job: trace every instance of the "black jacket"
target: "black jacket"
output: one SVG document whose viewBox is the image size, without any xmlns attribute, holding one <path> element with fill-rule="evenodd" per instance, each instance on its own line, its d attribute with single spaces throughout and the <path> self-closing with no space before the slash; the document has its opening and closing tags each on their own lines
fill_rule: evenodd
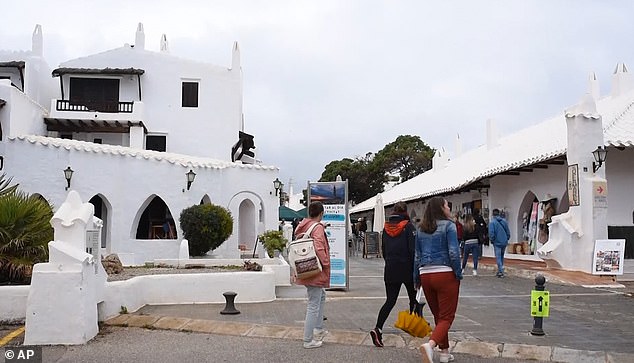
<svg viewBox="0 0 634 363">
<path fill-rule="evenodd" d="M 384 278 L 384 282 L 399 283 L 404 283 L 412 280 L 415 248 L 415 228 L 407 216 L 399 215 L 390 215 L 388 220 L 385 224 L 382 235 L 382 253 L 385 261 Z"/>
</svg>

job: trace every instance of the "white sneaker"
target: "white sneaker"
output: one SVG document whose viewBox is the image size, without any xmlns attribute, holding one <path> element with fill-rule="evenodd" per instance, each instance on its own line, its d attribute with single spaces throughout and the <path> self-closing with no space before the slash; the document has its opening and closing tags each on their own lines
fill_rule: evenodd
<svg viewBox="0 0 634 363">
<path fill-rule="evenodd" d="M 472 273 L 473 276 L 477 276 L 478 275 L 477 270 L 473 270 Z"/>
<path fill-rule="evenodd" d="M 439 361 L 442 363 L 446 363 L 454 361 L 455 359 L 453 355 L 449 353 L 440 353 L 439 356 Z"/>
<path fill-rule="evenodd" d="M 309 342 L 304 342 L 303 345 L 304 348 L 308 349 L 321 347 L 323 343 L 322 341 L 313 340 Z"/>
<path fill-rule="evenodd" d="M 420 350 L 422 355 L 422 359 L 424 363 L 433 363 L 433 350 L 430 344 L 429 343 L 425 343 L 420 346 Z"/>
<path fill-rule="evenodd" d="M 313 339 L 319 341 L 323 341 L 324 337 L 330 332 L 324 329 L 314 329 Z"/>
</svg>

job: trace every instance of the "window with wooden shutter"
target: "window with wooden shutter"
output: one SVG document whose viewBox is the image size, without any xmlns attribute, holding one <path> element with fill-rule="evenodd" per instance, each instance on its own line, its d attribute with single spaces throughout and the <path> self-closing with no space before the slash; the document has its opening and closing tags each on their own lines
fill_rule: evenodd
<svg viewBox="0 0 634 363">
<path fill-rule="evenodd" d="M 198 107 L 198 88 L 199 84 L 196 82 L 182 82 L 182 107 Z"/>
</svg>

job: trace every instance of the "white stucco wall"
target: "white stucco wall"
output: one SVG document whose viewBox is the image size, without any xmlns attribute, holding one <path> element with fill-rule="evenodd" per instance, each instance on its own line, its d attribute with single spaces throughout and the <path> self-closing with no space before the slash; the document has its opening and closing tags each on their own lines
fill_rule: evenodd
<svg viewBox="0 0 634 363">
<path fill-rule="evenodd" d="M 20 322 L 25 319 L 27 300 L 30 286 L 4 286 L 0 287 L 0 322 Z"/>
<path fill-rule="evenodd" d="M 0 62 L 21 61 L 26 62 L 22 74 L 23 80 L 20 79 L 20 73 L 18 69 L 13 67 L 9 68 L 0 68 L 0 76 L 9 76 L 11 82 L 22 90 L 22 82 L 24 82 L 24 93 L 36 103 L 47 109 L 51 98 L 58 96 L 56 84 L 51 75 L 52 70 L 43 57 L 36 54 L 31 51 L 12 51 L 0 50 Z"/>
<path fill-rule="evenodd" d="M 197 168 L 148 157 L 146 152 L 135 157 L 80 150 L 84 145 L 80 142 L 71 141 L 72 147 L 58 147 L 16 139 L 5 142 L 5 170 L 22 189 L 30 193 L 37 193 L 49 200 L 56 209 L 66 197 L 66 182 L 62 172 L 68 165 L 75 171 L 71 183 L 71 189 L 78 191 L 83 201 L 87 201 L 98 193 L 112 209 L 108 213 L 107 229 L 109 234 L 106 251 L 133 255 L 131 263 L 142 264 L 155 258 L 177 258 L 180 240 L 136 240 L 136 223 L 144 209 L 154 195 L 161 197 L 173 216 L 179 239 L 183 236 L 178 219 L 183 209 L 196 204 L 206 195 L 216 204 L 228 208 L 234 219 L 234 232 L 216 252 L 221 256 L 231 258 L 239 257 L 236 228 L 239 220 L 239 205 L 245 199 L 251 200 L 256 207 L 255 218 L 260 215 L 259 209 L 263 209 L 261 223 L 255 221 L 251 227 L 256 231 L 277 228 L 277 208 L 278 198 L 274 195 L 272 182 L 278 175 L 277 167 L 241 166 L 229 164 L 224 168 Z M 190 190 L 186 190 L 186 173 L 192 169 L 198 174 Z M 28 167 L 35 159 L 39 167 Z M 150 153 L 159 156 L 166 154 Z"/>
<path fill-rule="evenodd" d="M 59 86 L 51 76 L 52 70 L 43 57 L 35 56 L 27 57 L 24 71 L 25 83 L 25 93 L 32 99 L 44 108 L 48 109 L 50 99 L 59 96 L 60 91 Z"/>
<path fill-rule="evenodd" d="M 92 68 L 138 68 L 146 71 L 141 77 L 142 98 L 145 108 L 142 120 L 150 132 L 161 132 L 167 134 L 167 151 L 171 152 L 209 157 L 229 161 L 231 146 L 237 141 L 242 119 L 242 78 L 240 70 L 231 70 L 227 68 L 179 58 L 166 53 L 159 53 L 124 46 L 113 50 L 69 61 L 59 65 L 63 67 Z M 181 107 L 182 81 L 194 81 L 199 83 L 199 100 L 197 108 Z M 138 101 L 138 85 L 135 76 L 121 76 L 120 99 Z M 70 76 L 64 76 L 65 90 L 69 89 L 68 80 Z"/>
<path fill-rule="evenodd" d="M 540 201 L 545 194 L 549 193 L 557 198 L 557 204 L 559 204 L 566 190 L 567 169 L 565 165 L 552 165 L 545 169 L 534 169 L 533 172 L 523 172 L 519 176 L 503 175 L 497 176 L 491 179 L 489 197 L 491 212 L 494 208 L 503 209 L 507 212 L 507 219 L 511 233 L 511 238 L 510 242 L 518 242 L 518 220 L 521 220 L 523 211 L 518 210 L 527 192 L 532 191 Z"/>
<path fill-rule="evenodd" d="M 263 266 L 263 272 L 237 272 L 141 276 L 127 280 L 107 283 L 105 300 L 99 307 L 99 319 L 104 320 L 118 314 L 123 305 L 131 312 L 135 311 L 147 304 L 157 305 L 161 304 L 200 303 L 224 303 L 225 299 L 222 293 L 229 291 L 237 292 L 236 303 L 259 302 L 275 301 L 275 272 L 268 266 Z"/>
<path fill-rule="evenodd" d="M 43 107 L 39 105 L 33 100 L 10 84 L 9 80 L 0 80 L 0 99 L 6 100 L 6 104 L 2 110 L 2 125 L 3 137 L 31 134 L 37 134 L 41 135 L 46 133 L 46 128 L 42 118 L 46 111 Z"/>
<path fill-rule="evenodd" d="M 609 226 L 634 226 L 634 149 L 628 148 L 621 151 L 610 147 L 605 165 L 606 171 L 606 177 L 608 184 L 608 212 L 607 221 Z"/>
</svg>

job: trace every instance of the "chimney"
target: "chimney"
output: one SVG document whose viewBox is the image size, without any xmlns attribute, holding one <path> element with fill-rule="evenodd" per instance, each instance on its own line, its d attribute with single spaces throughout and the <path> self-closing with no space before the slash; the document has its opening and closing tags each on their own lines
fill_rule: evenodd
<svg viewBox="0 0 634 363">
<path fill-rule="evenodd" d="M 486 128 L 486 139 L 487 149 L 490 150 L 494 148 L 498 145 L 498 133 L 494 120 L 490 119 L 487 119 Z"/>
<path fill-rule="evenodd" d="M 166 34 L 162 34 L 160 44 L 160 52 L 169 53 L 168 40 L 167 42 Z"/>
<path fill-rule="evenodd" d="M 33 55 L 38 56 L 43 56 L 43 39 L 42 28 L 40 24 L 36 24 L 32 37 L 32 51 Z"/>
<path fill-rule="evenodd" d="M 232 54 L 231 70 L 241 70 L 241 67 L 240 62 L 241 64 L 240 51 L 239 46 L 237 41 L 235 41 L 233 45 Z"/>
<path fill-rule="evenodd" d="M 145 37 L 143 25 L 142 23 L 138 23 L 138 25 L 135 38 L 135 43 L 134 48 L 144 50 L 145 48 Z"/>
<path fill-rule="evenodd" d="M 589 77 L 588 84 L 588 93 L 595 99 L 593 100 L 598 100 L 600 96 L 600 89 L 598 80 L 596 75 L 595 72 L 592 72 Z"/>
<path fill-rule="evenodd" d="M 448 155 L 445 151 L 444 147 L 443 147 L 436 151 L 436 152 L 432 160 L 432 170 L 440 170 L 444 168 L 445 168 L 449 161 Z"/>
<path fill-rule="evenodd" d="M 456 136 L 455 149 L 455 156 L 456 158 L 460 156 L 462 153 L 462 143 L 458 132 Z"/>
<path fill-rule="evenodd" d="M 612 84 L 611 97 L 617 97 L 623 94 L 631 89 L 631 83 L 632 85 L 631 77 L 624 63 L 618 63 L 612 77 Z"/>
</svg>

